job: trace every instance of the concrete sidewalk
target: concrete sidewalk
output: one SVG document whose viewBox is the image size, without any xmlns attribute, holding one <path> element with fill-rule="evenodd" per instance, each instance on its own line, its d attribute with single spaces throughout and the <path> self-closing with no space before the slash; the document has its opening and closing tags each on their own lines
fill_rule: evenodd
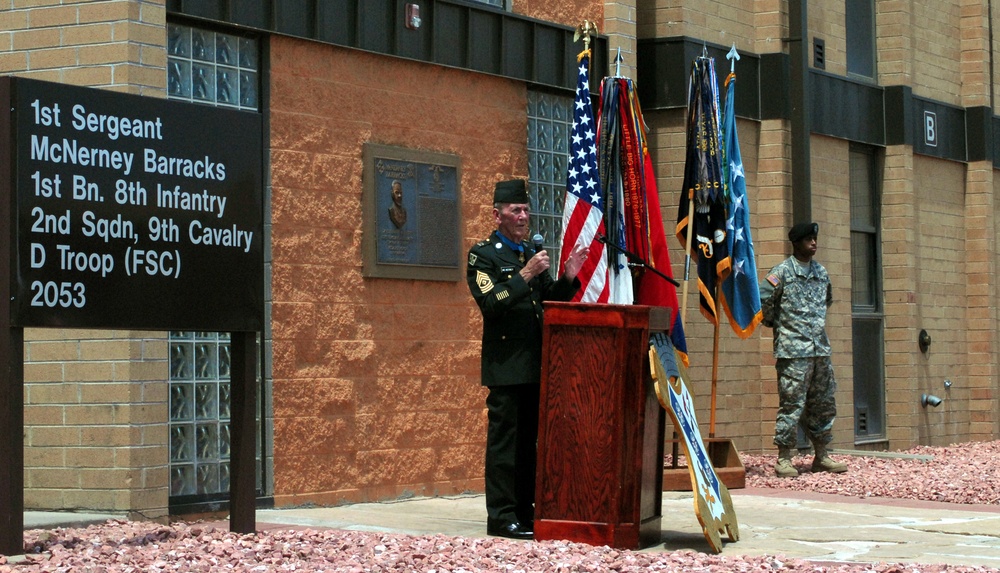
<svg viewBox="0 0 1000 573">
<path fill-rule="evenodd" d="M 848 562 L 889 562 L 986 566 L 1000 569 L 1000 506 L 978 506 L 870 498 L 866 499 L 772 489 L 730 489 L 738 522 L 740 540 L 731 543 L 723 533 L 723 555 L 780 555 L 825 563 Z M 482 494 L 345 505 L 336 507 L 257 510 L 258 530 L 288 528 L 326 528 L 425 535 L 442 534 L 452 536 L 485 537 L 486 512 Z M 690 492 L 664 492 L 661 542 L 642 551 L 690 550 L 711 553 L 695 513 Z M 87 525 L 118 517 L 111 515 L 25 512 L 25 529 Z"/>
</svg>

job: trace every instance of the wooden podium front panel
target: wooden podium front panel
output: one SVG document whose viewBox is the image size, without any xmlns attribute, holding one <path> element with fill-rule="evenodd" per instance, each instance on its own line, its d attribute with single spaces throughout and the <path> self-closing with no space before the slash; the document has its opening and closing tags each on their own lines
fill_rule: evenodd
<svg viewBox="0 0 1000 573">
<path fill-rule="evenodd" d="M 648 364 L 648 325 L 649 307 L 560 303 L 546 303 L 544 332 L 535 518 L 535 539 L 564 539 L 620 548 L 637 548 L 659 542 L 661 518 L 664 414 L 653 391 Z"/>
</svg>

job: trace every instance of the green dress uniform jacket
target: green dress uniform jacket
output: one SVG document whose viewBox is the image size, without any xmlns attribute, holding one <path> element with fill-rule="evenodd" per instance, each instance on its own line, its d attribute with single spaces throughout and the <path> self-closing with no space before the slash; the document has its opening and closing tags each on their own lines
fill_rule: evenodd
<svg viewBox="0 0 1000 573">
<path fill-rule="evenodd" d="M 580 287 L 578 278 L 571 281 L 563 277 L 555 281 L 547 271 L 527 282 L 518 273 L 535 252 L 532 246 L 522 242 L 524 262 L 519 259 L 519 253 L 502 241 L 496 230 L 488 240 L 479 242 L 470 249 L 468 257 L 467 280 L 471 293 L 483 316 L 482 353 L 482 383 L 485 387 L 540 383 L 541 368 L 543 300 L 570 300 Z"/>
</svg>

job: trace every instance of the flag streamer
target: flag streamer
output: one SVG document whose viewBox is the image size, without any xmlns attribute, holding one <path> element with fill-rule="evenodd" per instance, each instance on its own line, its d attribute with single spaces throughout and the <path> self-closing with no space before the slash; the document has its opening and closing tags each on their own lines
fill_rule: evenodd
<svg viewBox="0 0 1000 573">
<path fill-rule="evenodd" d="M 601 85 L 599 114 L 596 125 L 593 120 L 588 72 L 590 52 L 586 50 L 578 58 L 580 62 L 575 102 L 563 221 L 564 235 L 560 265 L 564 264 L 572 245 L 584 241 L 591 245 L 587 263 L 579 276 L 583 286 L 574 300 L 580 302 L 635 303 L 669 308 L 672 316 L 671 340 L 687 365 L 686 345 L 675 285 L 657 273 L 673 278 L 653 167 L 646 140 L 646 129 L 634 84 L 630 79 L 616 76 L 604 78 Z M 597 239 L 603 238 L 620 249 L 609 246 Z M 635 259 L 630 266 L 626 252 Z"/>
<path fill-rule="evenodd" d="M 713 324 L 718 324 L 718 313 L 716 297 L 717 285 L 729 275 L 730 267 L 726 228 L 726 187 L 722 166 L 719 136 L 719 112 L 717 83 L 713 58 L 699 57 L 694 60 L 689 83 L 689 100 L 687 122 L 687 152 L 683 185 L 678 212 L 676 235 L 690 260 L 696 260 L 701 313 Z M 690 245 L 688 239 L 689 231 L 691 235 Z"/>
<path fill-rule="evenodd" d="M 610 240 L 630 250 L 630 239 L 636 219 L 633 211 L 637 208 L 638 177 L 639 173 L 635 149 L 636 139 L 634 121 L 623 102 L 631 82 L 623 78 L 604 78 L 601 85 L 601 101 L 598 140 L 598 152 L 601 181 L 606 192 L 607 204 L 605 211 L 605 222 Z M 611 303 L 630 304 L 634 302 L 633 282 L 626 255 L 617 249 L 608 249 L 609 278 L 612 286 Z"/>
</svg>

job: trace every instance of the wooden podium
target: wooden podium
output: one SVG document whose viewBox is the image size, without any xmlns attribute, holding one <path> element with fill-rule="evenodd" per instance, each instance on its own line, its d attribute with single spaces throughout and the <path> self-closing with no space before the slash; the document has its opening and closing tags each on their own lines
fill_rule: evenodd
<svg viewBox="0 0 1000 573">
<path fill-rule="evenodd" d="M 666 330 L 670 324 L 668 310 L 649 306 L 564 303 L 545 303 L 534 535 L 537 540 L 562 539 L 631 550 L 655 544 L 660 541 L 665 417 L 653 388 L 648 355 L 650 330 Z"/>
</svg>

